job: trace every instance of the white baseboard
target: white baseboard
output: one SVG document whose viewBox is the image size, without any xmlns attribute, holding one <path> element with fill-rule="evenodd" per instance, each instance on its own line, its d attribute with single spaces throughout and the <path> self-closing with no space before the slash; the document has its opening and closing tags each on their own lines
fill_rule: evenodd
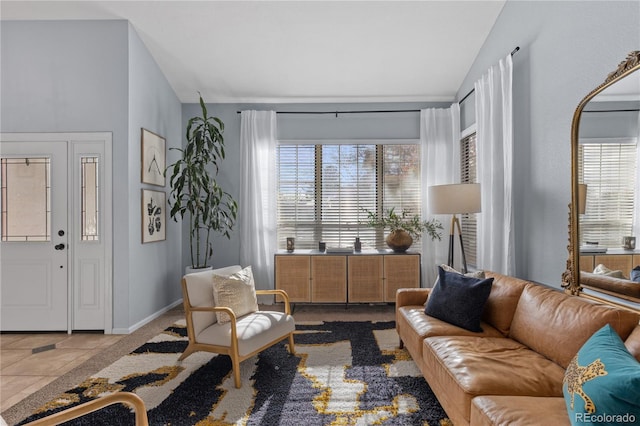
<svg viewBox="0 0 640 426">
<path fill-rule="evenodd" d="M 145 325 L 177 306 L 183 303 L 183 299 L 182 298 L 167 306 L 154 313 L 128 328 L 112 328 L 112 334 L 130 334 Z"/>
</svg>

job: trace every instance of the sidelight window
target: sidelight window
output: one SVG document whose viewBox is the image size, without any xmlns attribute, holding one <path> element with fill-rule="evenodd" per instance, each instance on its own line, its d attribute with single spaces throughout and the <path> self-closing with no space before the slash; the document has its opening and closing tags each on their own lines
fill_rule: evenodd
<svg viewBox="0 0 640 426">
<path fill-rule="evenodd" d="M 98 228 L 99 220 L 99 205 L 98 166 L 99 157 L 80 157 L 81 169 L 81 241 L 95 241 L 99 240 L 99 232 Z"/>
</svg>

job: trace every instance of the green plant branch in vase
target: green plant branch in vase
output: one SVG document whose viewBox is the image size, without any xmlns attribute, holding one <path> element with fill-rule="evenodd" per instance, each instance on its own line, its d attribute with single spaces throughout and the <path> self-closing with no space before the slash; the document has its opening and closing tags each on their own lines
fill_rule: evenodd
<svg viewBox="0 0 640 426">
<path fill-rule="evenodd" d="M 414 240 L 419 240 L 422 235 L 426 233 L 432 240 L 441 240 L 442 236 L 443 225 L 437 219 L 431 219 L 427 221 L 422 220 L 419 215 L 411 215 L 409 211 L 404 209 L 398 214 L 394 208 L 384 210 L 383 214 L 379 215 L 366 209 L 362 209 L 367 213 L 367 219 L 365 223 L 369 226 L 374 228 L 387 229 L 390 231 L 385 240 L 388 246 L 395 252 L 405 252 L 412 244 Z"/>
</svg>

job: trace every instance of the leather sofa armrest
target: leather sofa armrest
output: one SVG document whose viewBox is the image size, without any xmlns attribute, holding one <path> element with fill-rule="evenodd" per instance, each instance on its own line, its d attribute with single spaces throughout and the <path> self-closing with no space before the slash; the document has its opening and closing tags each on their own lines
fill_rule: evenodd
<svg viewBox="0 0 640 426">
<path fill-rule="evenodd" d="M 423 305 L 425 304 L 431 289 L 427 288 L 402 288 L 397 290 L 396 295 L 396 309 L 402 306 L 417 305 Z"/>
</svg>

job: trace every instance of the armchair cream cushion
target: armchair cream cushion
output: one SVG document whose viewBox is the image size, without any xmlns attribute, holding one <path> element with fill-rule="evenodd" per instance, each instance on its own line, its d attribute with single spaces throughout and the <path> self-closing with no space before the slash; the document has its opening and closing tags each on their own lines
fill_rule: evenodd
<svg viewBox="0 0 640 426">
<path fill-rule="evenodd" d="M 240 317 L 250 313 L 258 311 L 258 306 L 253 276 L 251 266 L 245 268 L 228 276 L 213 274 L 213 289 L 214 299 L 216 306 L 225 306 L 231 308 L 237 317 Z M 216 315 L 218 323 L 225 323 L 230 321 L 229 315 L 224 312 L 217 312 Z"/>
</svg>

